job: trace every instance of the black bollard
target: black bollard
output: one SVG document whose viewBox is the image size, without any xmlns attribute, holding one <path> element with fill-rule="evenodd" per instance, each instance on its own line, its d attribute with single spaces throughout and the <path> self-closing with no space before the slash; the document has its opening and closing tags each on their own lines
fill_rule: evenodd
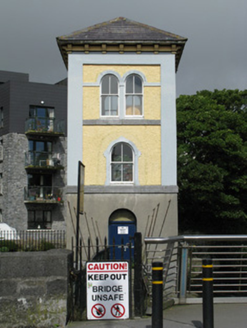
<svg viewBox="0 0 247 328">
<path fill-rule="evenodd" d="M 163 328 L 163 263 L 161 262 L 153 262 L 152 265 L 152 328 Z"/>
<path fill-rule="evenodd" d="M 203 262 L 202 266 L 203 278 L 202 277 L 203 283 L 203 327 L 206 328 L 214 328 L 214 319 L 213 298 L 213 269 L 212 260 L 210 259 L 204 259 Z"/>
</svg>

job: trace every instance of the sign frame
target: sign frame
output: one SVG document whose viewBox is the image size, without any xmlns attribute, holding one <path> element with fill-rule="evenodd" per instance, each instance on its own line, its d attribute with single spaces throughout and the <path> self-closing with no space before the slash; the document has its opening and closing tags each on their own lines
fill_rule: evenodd
<svg viewBox="0 0 247 328">
<path fill-rule="evenodd" d="M 130 262 L 125 260 L 118 260 L 114 261 L 88 261 L 86 264 L 86 273 L 87 307 L 87 320 L 118 320 L 131 318 L 130 317 L 131 278 Z M 100 305 L 104 309 L 104 314 L 98 312 L 97 310 Z"/>
</svg>

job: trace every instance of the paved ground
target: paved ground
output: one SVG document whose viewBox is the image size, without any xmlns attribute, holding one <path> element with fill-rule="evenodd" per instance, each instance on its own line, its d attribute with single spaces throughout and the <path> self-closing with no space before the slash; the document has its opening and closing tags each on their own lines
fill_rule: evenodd
<svg viewBox="0 0 247 328">
<path fill-rule="evenodd" d="M 163 316 L 163 328 L 184 328 L 186 327 L 203 328 L 202 321 L 202 305 L 176 305 L 164 311 Z M 214 328 L 247 328 L 247 303 L 245 304 L 214 304 Z M 85 327 L 92 328 L 107 328 L 105 327 L 114 328 L 152 328 L 152 321 L 151 317 L 147 317 L 143 318 L 136 318 L 132 320 L 97 320 L 69 323 L 68 328 L 81 328 Z"/>
</svg>

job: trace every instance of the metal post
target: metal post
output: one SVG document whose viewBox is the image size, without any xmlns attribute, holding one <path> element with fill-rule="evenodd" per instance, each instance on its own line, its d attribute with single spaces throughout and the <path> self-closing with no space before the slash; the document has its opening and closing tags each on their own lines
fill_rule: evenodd
<svg viewBox="0 0 247 328">
<path fill-rule="evenodd" d="M 144 302 L 143 283 L 142 262 L 142 237 L 141 233 L 135 233 L 134 238 L 134 304 L 135 316 L 139 317 L 143 315 L 144 309 L 143 311 L 144 306 Z"/>
<path fill-rule="evenodd" d="M 186 243 L 182 246 L 181 262 L 181 266 L 180 285 L 180 304 L 186 303 L 187 285 L 187 272 L 188 256 L 188 252 L 187 243 Z"/>
<path fill-rule="evenodd" d="M 163 263 L 161 262 L 153 262 L 152 265 L 152 328 L 163 328 Z"/>
<path fill-rule="evenodd" d="M 203 327 L 206 328 L 214 328 L 214 321 L 213 300 L 213 269 L 212 260 L 210 259 L 204 259 L 203 262 L 202 266 L 203 272 L 203 279 L 202 277 L 203 283 Z"/>
</svg>

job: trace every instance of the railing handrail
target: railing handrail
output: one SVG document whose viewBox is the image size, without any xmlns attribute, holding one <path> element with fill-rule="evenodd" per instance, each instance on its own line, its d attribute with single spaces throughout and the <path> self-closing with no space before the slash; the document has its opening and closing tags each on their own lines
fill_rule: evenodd
<svg viewBox="0 0 247 328">
<path fill-rule="evenodd" d="M 202 283 L 201 272 L 202 266 L 201 262 L 203 258 L 211 258 L 214 262 L 214 274 L 217 275 L 215 287 L 215 297 L 221 298 L 229 295 L 237 300 L 239 298 L 247 297 L 247 268 L 246 264 L 247 254 L 247 234 L 242 234 L 236 235 L 184 235 L 168 237 L 146 237 L 144 240 L 146 247 L 146 264 L 149 271 L 150 267 L 151 263 L 155 259 L 163 260 L 164 264 L 164 294 L 166 300 L 173 299 L 177 300 L 180 304 L 191 302 L 194 298 L 197 299 L 201 297 L 202 289 Z M 230 247 L 234 247 L 234 251 L 229 252 Z M 175 265 L 171 265 L 172 261 L 175 261 Z M 210 252 L 213 247 L 215 252 Z M 149 273 L 149 280 L 152 275 Z M 220 247 L 219 251 L 215 250 Z M 171 278 L 167 279 L 170 274 Z M 196 250 L 200 247 L 200 251 Z"/>
<path fill-rule="evenodd" d="M 147 244 L 165 244 L 169 242 L 184 242 L 188 241 L 205 240 L 212 240 L 219 241 L 219 240 L 226 241 L 233 241 L 237 240 L 241 241 L 246 240 L 247 242 L 247 235 L 180 235 L 182 236 L 162 237 L 145 237 L 143 241 Z"/>
</svg>

